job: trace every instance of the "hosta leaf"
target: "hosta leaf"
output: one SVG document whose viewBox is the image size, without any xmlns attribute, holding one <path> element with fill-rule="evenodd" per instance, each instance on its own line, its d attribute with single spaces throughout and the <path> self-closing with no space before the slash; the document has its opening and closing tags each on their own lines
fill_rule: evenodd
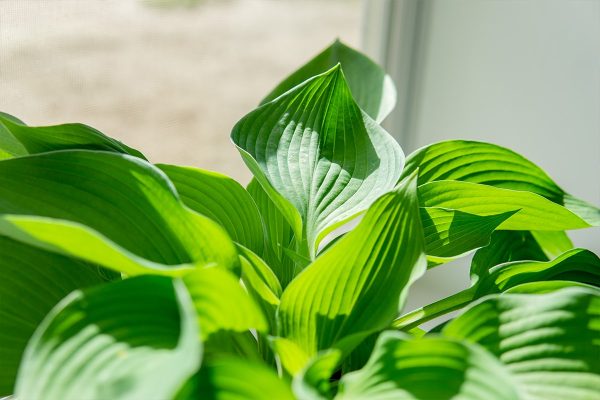
<svg viewBox="0 0 600 400">
<path fill-rule="evenodd" d="M 242 273 L 241 278 L 248 292 L 255 300 L 268 320 L 272 330 L 276 327 L 275 313 L 280 302 L 279 298 L 281 297 L 282 288 L 277 278 L 267 264 L 259 257 L 251 251 L 240 246 L 239 248 Z"/>
<path fill-rule="evenodd" d="M 284 291 L 278 313 L 280 336 L 295 345 L 294 354 L 303 353 L 308 357 L 320 350 L 335 347 L 346 353 L 372 332 L 385 328 L 401 308 L 410 283 L 423 274 L 426 267 L 423 236 L 416 197 L 416 179 L 409 178 L 393 191 L 382 196 L 371 206 L 358 226 L 321 255 L 299 275 Z M 282 357 L 284 365 L 289 362 Z"/>
<path fill-rule="evenodd" d="M 77 123 L 37 127 L 30 127 L 6 114 L 0 114 L 0 159 L 59 150 L 77 149 L 100 150 L 128 154 L 145 159 L 143 155 L 138 151 L 129 147 L 122 143 L 103 134 L 97 130 L 89 126 Z"/>
<path fill-rule="evenodd" d="M 248 360 L 261 361 L 263 355 L 262 350 L 253 332 L 249 331 L 240 332 L 226 331 L 221 330 L 211 335 L 204 346 L 205 351 L 204 356 L 204 360 L 212 359 L 224 356 L 237 356 Z"/>
<path fill-rule="evenodd" d="M 35 329 L 47 314 L 61 299 L 74 290 L 96 285 L 103 283 L 114 276 L 94 266 L 58 255 L 0 236 L 0 308 L 0 358 L 1 362 L 0 375 L 0 396 L 12 394 L 18 367 L 25 347 Z"/>
<path fill-rule="evenodd" d="M 452 209 L 483 216 L 517 211 L 514 215 L 501 224 L 497 229 L 506 230 L 525 230 L 558 231 L 591 227 L 589 223 L 566 208 L 534 193 L 501 188 L 468 182 L 456 181 L 433 181 L 419 186 L 419 200 L 424 207 L 438 207 Z"/>
<path fill-rule="evenodd" d="M 395 332 L 383 332 L 378 340 L 373 354 L 363 369 L 346 375 L 341 380 L 339 393 L 335 400 L 350 399 L 395 399 L 426 400 L 463 399 L 476 400 L 501 399 L 512 400 L 520 398 L 513 385 L 512 378 L 498 360 L 479 346 L 460 341 L 436 337 L 412 338 Z"/>
<path fill-rule="evenodd" d="M 471 279 L 476 280 L 478 275 L 485 274 L 491 268 L 495 266 L 506 262 L 523 260 L 544 261 L 548 261 L 550 253 L 554 253 L 554 249 L 545 252 L 543 246 L 547 248 L 548 242 L 553 243 L 546 239 L 540 244 L 532 232 L 524 231 L 496 231 L 492 236 L 489 245 L 478 250 L 474 255 L 471 265 Z M 557 237 L 560 242 L 567 241 L 563 251 L 559 254 L 572 248 L 572 244 L 563 232 L 549 232 L 550 235 Z M 556 247 L 552 243 L 551 246 Z"/>
<path fill-rule="evenodd" d="M 234 127 L 231 136 L 246 163 L 258 181 L 289 222 L 296 236 L 297 242 L 301 237 L 303 244 L 300 253 L 314 257 L 320 240 L 334 229 L 366 209 L 375 199 L 392 188 L 400 175 L 404 158 L 400 147 L 395 140 L 358 107 L 353 99 L 339 64 L 330 70 L 307 81 L 269 103 L 265 104 L 244 117 Z"/>
<path fill-rule="evenodd" d="M 294 234 L 291 226 L 274 202 L 272 201 L 256 179 L 252 179 L 247 188 L 248 191 L 253 198 L 260 212 L 265 229 L 267 242 L 264 255 L 264 259 L 277 276 L 282 286 L 285 288 L 300 270 L 285 250 L 295 248 Z"/>
<path fill-rule="evenodd" d="M 253 199 L 240 184 L 228 176 L 213 172 L 190 167 L 184 167 L 162 164 L 156 166 L 163 171 L 174 184 L 181 199 L 191 209 L 212 219 L 220 224 L 234 240 L 258 254 L 262 254 L 264 247 L 263 227 L 259 212 Z"/>
<path fill-rule="evenodd" d="M 593 253 L 584 249 L 572 249 L 550 261 L 520 261 L 508 262 L 485 269 L 472 272 L 472 286 L 465 290 L 404 315 L 394 321 L 393 326 L 402 329 L 408 329 L 447 313 L 461 308 L 478 299 L 490 294 L 500 293 L 526 283 L 548 281 L 570 281 L 600 286 L 600 259 Z"/>
<path fill-rule="evenodd" d="M 261 101 L 261 105 L 273 100 L 303 82 L 330 69 L 340 63 L 347 77 L 348 85 L 357 104 L 373 119 L 380 123 L 392 110 L 396 102 L 396 89 L 391 79 L 384 70 L 363 54 L 336 40 L 334 43 L 289 76 Z"/>
<path fill-rule="evenodd" d="M 518 285 L 511 288 L 505 291 L 505 293 L 526 294 L 541 294 L 553 292 L 564 288 L 575 287 L 583 287 L 591 289 L 595 289 L 597 287 L 579 282 L 560 280 L 552 280 L 554 281 L 549 281 L 531 282 Z"/>
<path fill-rule="evenodd" d="M 483 216 L 448 209 L 427 207 L 420 208 L 425 237 L 426 251 L 430 262 L 435 263 L 445 262 L 465 254 L 474 249 L 488 245 L 492 234 L 496 228 L 513 215 L 514 211 Z"/>
<path fill-rule="evenodd" d="M 487 294 L 498 293 L 524 283 L 539 281 L 562 280 L 569 280 L 589 284 L 600 287 L 600 258 L 591 251 L 583 249 L 572 249 L 550 261 L 520 261 L 510 262 L 498 265 L 474 277 L 475 281 L 474 286 L 476 290 L 475 297 L 479 298 Z"/>
<path fill-rule="evenodd" d="M 310 359 L 302 371 L 294 376 L 292 386 L 294 393 L 299 400 L 319 400 L 332 399 L 334 392 L 332 374 L 336 371 L 343 355 L 341 351 L 337 349 L 329 349 L 320 352 Z"/>
<path fill-rule="evenodd" d="M 181 203 L 172 185 L 161 171 L 144 161 L 130 156 L 110 153 L 77 150 L 47 153 L 4 160 L 0 164 L 0 233 L 48 250 L 80 258 L 131 275 L 144 273 L 179 274 L 192 267 L 217 264 L 231 268 L 239 266 L 236 249 L 223 229 L 211 220 L 190 210 Z"/>
<path fill-rule="evenodd" d="M 277 377 L 276 373 L 261 363 L 229 357 L 224 357 L 204 363 L 200 371 L 185 385 L 177 396 L 175 400 L 189 400 L 202 398 L 218 400 L 240 400 L 244 399 L 261 400 L 291 400 L 295 399 L 291 391 L 289 383 Z"/>
<path fill-rule="evenodd" d="M 243 332 L 253 329 L 262 332 L 268 331 L 268 323 L 259 307 L 239 283 L 239 279 L 229 271 L 221 268 L 211 267 L 191 272 L 184 276 L 183 280 L 195 307 L 201 329 L 200 335 L 203 340 L 208 340 L 211 335 L 220 331 L 233 332 Z"/>
<path fill-rule="evenodd" d="M 196 371 L 200 364 L 201 352 L 195 313 L 187 292 L 181 283 L 165 277 L 143 276 L 73 293 L 63 300 L 46 318 L 34 335 L 27 348 L 18 376 L 16 396 L 21 399 L 120 399 L 171 398 L 188 378 Z"/>
<path fill-rule="evenodd" d="M 492 144 L 472 141 L 454 140 L 429 145 L 414 152 L 407 159 L 403 176 L 407 176 L 418 168 L 419 185 L 431 182 L 445 180 L 454 180 L 494 186 L 500 188 L 532 192 L 540 195 L 559 205 L 563 205 L 591 225 L 596 226 L 600 225 L 600 209 L 574 197 L 566 193 L 540 168 L 520 155 L 508 149 Z"/>
<path fill-rule="evenodd" d="M 575 247 L 566 232 L 562 231 L 531 231 L 531 234 L 540 247 L 548 259 L 553 258 Z"/>
<path fill-rule="evenodd" d="M 497 357 L 514 378 L 518 390 L 523 393 L 523 398 L 534 400 L 593 399 L 600 393 L 600 301 L 600 291 L 583 288 L 569 288 L 541 295 L 509 294 L 490 297 L 475 305 L 444 327 L 443 334 L 448 337 L 464 339 L 480 344 Z"/>
<path fill-rule="evenodd" d="M 6 126 L 0 121 L 0 160 L 3 159 L 16 157 L 28 154 L 27 149 L 17 140 Z M 6 115 L 0 112 L 0 118 L 6 117 Z"/>
</svg>

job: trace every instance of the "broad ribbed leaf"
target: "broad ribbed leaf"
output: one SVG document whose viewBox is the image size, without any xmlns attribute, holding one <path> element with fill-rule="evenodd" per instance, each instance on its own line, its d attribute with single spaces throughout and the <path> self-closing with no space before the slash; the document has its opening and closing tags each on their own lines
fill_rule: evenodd
<svg viewBox="0 0 600 400">
<path fill-rule="evenodd" d="M 380 122 L 391 112 L 396 103 L 396 89 L 393 82 L 383 69 L 363 54 L 336 40 L 334 43 L 289 76 L 261 101 L 261 105 L 271 101 L 305 81 L 330 69 L 339 63 L 344 70 L 348 81 L 348 85 L 357 104 L 373 119 Z"/>
<path fill-rule="evenodd" d="M 29 343 L 18 376 L 16 397 L 22 399 L 160 399 L 172 397 L 199 367 L 201 358 L 201 347 L 195 313 L 187 292 L 182 284 L 165 277 L 143 276 L 73 293 L 63 300 L 44 320 Z"/>
<path fill-rule="evenodd" d="M 338 64 L 332 69 L 305 82 L 269 103 L 263 105 L 240 120 L 233 129 L 231 136 L 246 163 L 258 181 L 289 222 L 301 246 L 299 253 L 314 258 L 319 242 L 325 235 L 367 208 L 377 198 L 393 188 L 401 173 L 404 157 L 401 149 L 394 139 L 361 110 L 353 99 L 341 69 Z"/>
<path fill-rule="evenodd" d="M 424 243 L 416 195 L 416 179 L 410 178 L 403 182 L 397 189 L 384 195 L 371 206 L 358 226 L 321 255 L 310 265 L 284 290 L 278 314 L 281 342 L 276 346 L 285 366 L 297 373 L 298 362 L 284 359 L 283 353 L 290 353 L 295 360 L 302 352 L 307 358 L 322 349 L 336 347 L 346 353 L 371 333 L 385 328 L 402 307 L 409 284 L 424 273 L 426 266 L 424 254 Z M 287 350 L 281 346 L 292 348 Z"/>
<path fill-rule="evenodd" d="M 29 127 L 15 118 L 4 114 L 0 114 L 0 159 L 59 150 L 76 149 L 100 150 L 133 155 L 145 159 L 143 155 L 138 151 L 129 147 L 122 143 L 103 134 L 97 130 L 89 126 L 77 123 L 37 127 Z"/>
<path fill-rule="evenodd" d="M 514 215 L 501 224 L 497 229 L 508 230 L 524 230 L 557 231 L 584 228 L 592 226 L 586 221 L 566 208 L 534 193 L 501 188 L 468 182 L 456 181 L 433 181 L 419 186 L 419 200 L 422 206 L 446 208 L 483 216 L 517 211 Z"/>
<path fill-rule="evenodd" d="M 248 191 L 253 198 L 260 212 L 265 229 L 267 241 L 264 256 L 265 260 L 278 278 L 282 286 L 285 288 L 300 270 L 285 250 L 295 248 L 294 234 L 292 228 L 277 206 L 272 201 L 256 179 L 252 179 L 247 188 Z"/>
<path fill-rule="evenodd" d="M 471 278 L 474 282 L 479 275 L 486 274 L 488 270 L 497 265 L 508 262 L 524 260 L 539 261 L 549 261 L 547 256 L 530 231 L 498 231 L 493 234 L 489 245 L 480 249 L 475 252 L 471 265 Z"/>
<path fill-rule="evenodd" d="M 447 399 L 482 400 L 514 400 L 520 398 L 513 385 L 512 378 L 498 360 L 478 345 L 455 340 L 436 337 L 412 338 L 395 332 L 383 332 L 378 340 L 374 351 L 365 367 L 359 371 L 345 375 L 341 380 L 339 393 L 335 400 L 364 399 L 442 400 Z"/>
<path fill-rule="evenodd" d="M 514 212 L 507 212 L 499 214 L 483 216 L 452 210 L 440 208 L 423 207 L 420 211 L 425 236 L 426 250 L 430 263 L 436 264 L 446 262 L 463 255 L 475 249 L 489 244 L 491 236 L 495 229 L 514 214 Z"/>
<path fill-rule="evenodd" d="M 600 287 L 600 258 L 591 251 L 583 249 L 572 249 L 554 259 L 546 262 L 540 261 L 518 261 L 501 264 L 493 267 L 486 271 L 482 271 L 477 275 L 473 276 L 473 283 L 476 290 L 475 297 L 479 298 L 487 294 L 503 292 L 511 288 L 524 283 L 539 281 L 562 280 L 570 280 Z"/>
<path fill-rule="evenodd" d="M 47 153 L 4 160 L 0 164 L 0 233 L 48 250 L 83 259 L 131 275 L 145 273 L 180 274 L 192 267 L 216 264 L 231 268 L 239 266 L 238 257 L 234 245 L 224 230 L 213 221 L 190 210 L 181 203 L 172 185 L 161 171 L 144 161 L 130 156 L 110 153 L 77 150 Z"/>
<path fill-rule="evenodd" d="M 267 264 L 259 257 L 251 251 L 240 246 L 239 248 L 242 273 L 241 278 L 247 291 L 254 299 L 261 308 L 263 313 L 267 318 L 271 327 L 271 333 L 275 333 L 274 329 L 276 325 L 275 314 L 280 302 L 280 298 L 282 291 L 281 286 L 277 278 Z"/>
<path fill-rule="evenodd" d="M 541 294 L 553 292 L 564 288 L 577 287 L 585 287 L 593 290 L 597 288 L 594 286 L 578 282 L 562 280 L 554 280 L 550 281 L 530 282 L 512 287 L 504 292 L 506 293 L 525 294 Z"/>
<path fill-rule="evenodd" d="M 35 329 L 54 306 L 71 291 L 103 283 L 115 276 L 94 266 L 58 255 L 0 236 L 0 365 L 0 396 L 12 394 L 18 367 L 25 347 Z"/>
<path fill-rule="evenodd" d="M 444 327 L 443 334 L 448 337 L 464 339 L 480 344 L 497 357 L 514 378 L 518 390 L 523 393 L 522 398 L 534 400 L 594 399 L 600 392 L 600 299 L 600 291 L 583 288 L 567 288 L 552 293 L 536 295 L 510 294 L 490 297 L 475 305 Z"/>
<path fill-rule="evenodd" d="M 343 355 L 339 349 L 329 349 L 320 352 L 309 360 L 301 372 L 295 375 L 293 379 L 292 388 L 297 398 L 301 400 L 322 400 L 331 399 L 334 394 L 334 388 L 332 384 L 332 376 L 338 367 Z"/>
<path fill-rule="evenodd" d="M 182 201 L 193 210 L 210 218 L 217 222 L 224 228 L 234 241 L 243 245 L 259 255 L 263 253 L 264 245 L 263 227 L 259 212 L 254 201 L 247 191 L 235 180 L 223 174 L 190 167 L 184 167 L 162 164 L 156 165 L 164 172 L 175 186 Z"/>
<path fill-rule="evenodd" d="M 220 331 L 231 332 L 244 332 L 254 328 L 260 332 L 268 331 L 268 323 L 259 307 L 241 285 L 238 278 L 231 272 L 221 268 L 204 268 L 187 274 L 182 279 L 186 286 L 195 308 L 201 330 L 201 340 L 208 340 L 210 336 Z"/>
<path fill-rule="evenodd" d="M 261 400 L 295 400 L 288 383 L 277 377 L 276 373 L 260 363 L 229 357 L 224 357 L 204 363 L 200 371 L 186 384 L 175 398 L 179 400 L 207 399 L 218 400 L 240 400 L 244 399 Z"/>
<path fill-rule="evenodd" d="M 520 261 L 508 262 L 485 269 L 472 271 L 472 282 L 470 288 L 406 314 L 395 320 L 393 326 L 400 329 L 408 329 L 447 313 L 462 308 L 470 303 L 487 295 L 504 292 L 514 287 L 527 283 L 557 280 L 562 281 L 566 280 L 600 287 L 600 258 L 589 250 L 581 249 L 572 249 L 550 261 Z"/>
<path fill-rule="evenodd" d="M 472 141 L 454 140 L 429 145 L 414 152 L 407 159 L 403 176 L 407 176 L 418 168 L 418 184 L 422 185 L 428 182 L 454 180 L 489 185 L 501 188 L 523 191 L 527 191 L 538 194 L 557 204 L 564 206 L 579 216 L 590 225 L 596 226 L 600 225 L 600 209 L 570 195 L 565 192 L 540 168 L 520 155 L 508 149 L 492 144 Z M 462 195 L 469 196 L 469 192 Z"/>
</svg>

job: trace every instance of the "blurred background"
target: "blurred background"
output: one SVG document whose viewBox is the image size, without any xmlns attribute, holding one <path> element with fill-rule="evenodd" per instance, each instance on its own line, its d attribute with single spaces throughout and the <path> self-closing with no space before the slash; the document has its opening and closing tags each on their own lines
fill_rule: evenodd
<svg viewBox="0 0 600 400">
<path fill-rule="evenodd" d="M 398 85 L 399 105 L 384 125 L 400 142 L 406 153 L 431 142 L 454 138 L 484 140 L 510 147 L 540 165 L 567 191 L 600 206 L 600 0 L 135 0 L 0 0 L 0 108 L 32 125 L 84 122 L 143 151 L 151 161 L 191 165 L 222 172 L 247 183 L 250 176 L 229 140 L 230 128 L 282 79 L 338 37 L 351 46 L 362 49 L 387 69 Z M 411 306 L 443 296 L 467 285 L 468 261 L 435 269 L 411 291 Z M 572 233 L 575 244 L 600 252 L 600 229 Z"/>
</svg>

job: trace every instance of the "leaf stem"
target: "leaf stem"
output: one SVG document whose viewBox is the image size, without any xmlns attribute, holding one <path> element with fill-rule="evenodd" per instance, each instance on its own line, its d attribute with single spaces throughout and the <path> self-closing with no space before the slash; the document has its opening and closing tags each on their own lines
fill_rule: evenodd
<svg viewBox="0 0 600 400">
<path fill-rule="evenodd" d="M 475 287 L 471 287 L 455 294 L 420 308 L 414 310 L 397 318 L 393 321 L 391 326 L 396 329 L 403 330 L 408 330 L 416 327 L 426 322 L 448 313 L 459 309 L 465 306 L 475 299 Z"/>
</svg>

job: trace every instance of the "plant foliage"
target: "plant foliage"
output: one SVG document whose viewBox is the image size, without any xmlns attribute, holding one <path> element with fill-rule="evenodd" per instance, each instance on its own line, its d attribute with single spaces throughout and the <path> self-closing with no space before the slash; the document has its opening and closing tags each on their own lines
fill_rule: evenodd
<svg viewBox="0 0 600 400">
<path fill-rule="evenodd" d="M 405 157 L 400 145 L 379 125 L 394 107 L 396 91 L 388 75 L 367 57 L 337 41 L 279 84 L 260 104 L 233 127 L 231 138 L 254 177 L 247 187 L 222 174 L 195 168 L 151 163 L 140 152 L 83 124 L 32 127 L 3 112 L 0 120 L 0 396 L 14 394 L 16 399 L 388 399 L 596 399 L 600 391 L 600 258 L 589 250 L 574 248 L 565 231 L 600 225 L 600 209 L 566 192 L 539 167 L 513 151 L 489 143 L 455 140 L 429 145 Z M 416 310 L 402 313 L 411 284 L 430 269 L 472 253 L 470 288 Z M 457 310 L 459 315 L 426 333 L 421 324 Z"/>
</svg>

